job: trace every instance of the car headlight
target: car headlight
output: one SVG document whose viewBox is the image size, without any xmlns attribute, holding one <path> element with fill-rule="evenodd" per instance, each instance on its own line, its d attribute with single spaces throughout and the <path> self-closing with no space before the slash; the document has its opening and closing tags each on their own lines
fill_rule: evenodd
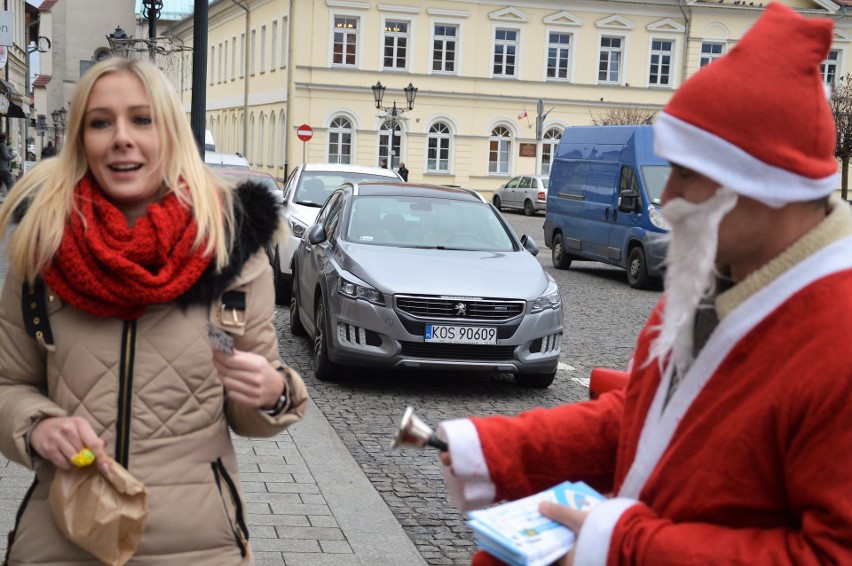
<svg viewBox="0 0 852 566">
<path fill-rule="evenodd" d="M 338 292 L 342 295 L 354 299 L 362 299 L 377 305 L 385 306 L 384 296 L 377 290 L 369 286 L 355 283 L 341 276 L 338 285 Z"/>
<path fill-rule="evenodd" d="M 532 303 L 530 312 L 533 313 L 541 312 L 550 309 L 556 309 L 560 307 L 562 303 L 558 287 L 555 282 L 551 281 L 544 293 Z"/>
<path fill-rule="evenodd" d="M 653 205 L 649 205 L 648 210 L 649 214 L 649 218 L 653 226 L 662 230 L 670 230 L 671 228 L 670 224 L 666 221 L 661 212 L 660 209 Z"/>
<path fill-rule="evenodd" d="M 307 225 L 293 218 L 289 218 L 288 223 L 291 234 L 295 237 L 299 239 L 303 237 L 304 233 L 307 228 Z"/>
</svg>

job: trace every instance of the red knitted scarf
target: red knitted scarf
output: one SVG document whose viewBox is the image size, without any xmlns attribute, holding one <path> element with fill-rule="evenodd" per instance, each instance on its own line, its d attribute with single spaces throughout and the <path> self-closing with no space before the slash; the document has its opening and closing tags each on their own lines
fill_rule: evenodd
<svg viewBox="0 0 852 566">
<path fill-rule="evenodd" d="M 74 201 L 82 214 L 72 213 L 66 226 L 60 246 L 52 261 L 41 273 L 45 282 L 62 300 L 92 315 L 134 320 L 140 317 L 148 305 L 172 301 L 188 290 L 199 278 L 212 258 L 192 249 L 197 232 L 197 227 L 190 209 L 180 203 L 174 194 L 169 193 L 160 201 L 149 206 L 146 213 L 130 227 L 124 215 L 105 196 L 94 180 L 86 176 L 75 187 Z"/>
</svg>

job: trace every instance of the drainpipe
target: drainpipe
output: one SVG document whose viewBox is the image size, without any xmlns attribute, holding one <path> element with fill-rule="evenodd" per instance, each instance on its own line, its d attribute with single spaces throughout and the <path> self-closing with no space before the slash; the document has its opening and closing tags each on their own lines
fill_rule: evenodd
<svg viewBox="0 0 852 566">
<path fill-rule="evenodd" d="M 288 28 L 287 32 L 288 36 L 287 63 L 287 79 L 286 93 L 287 99 L 285 105 L 284 129 L 283 142 L 284 146 L 283 150 L 284 156 L 284 173 L 283 178 L 287 180 L 289 173 L 289 168 L 288 164 L 289 154 L 289 143 L 290 135 L 289 131 L 290 117 L 292 109 L 292 95 L 293 89 L 292 85 L 293 67 L 293 25 L 295 5 L 295 0 L 290 0 L 290 9 L 288 19 Z"/>
<path fill-rule="evenodd" d="M 244 100 L 243 109 L 244 113 L 243 126 L 242 153 L 243 157 L 247 157 L 246 151 L 247 147 L 248 121 L 248 107 L 249 85 L 249 64 L 250 56 L 249 52 L 250 46 L 250 11 L 248 7 L 242 4 L 237 0 L 232 0 L 233 3 L 241 8 L 246 12 L 245 25 L 244 70 Z"/>
<path fill-rule="evenodd" d="M 685 11 L 683 5 L 684 7 L 685 0 L 678 0 L 678 6 L 685 21 L 685 32 L 682 57 L 682 66 L 681 85 L 686 79 L 687 60 L 688 50 L 688 43 L 690 36 L 690 20 Z"/>
</svg>

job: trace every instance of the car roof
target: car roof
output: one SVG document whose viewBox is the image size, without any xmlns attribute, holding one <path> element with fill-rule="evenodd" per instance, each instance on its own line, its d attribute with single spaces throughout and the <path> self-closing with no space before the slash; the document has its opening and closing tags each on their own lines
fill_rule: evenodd
<svg viewBox="0 0 852 566">
<path fill-rule="evenodd" d="M 217 174 L 224 175 L 252 176 L 259 177 L 269 177 L 275 179 L 270 173 L 248 169 L 234 168 L 217 167 L 213 169 Z"/>
<path fill-rule="evenodd" d="M 392 170 L 374 166 L 369 166 L 353 164 L 327 163 L 306 163 L 302 165 L 304 171 L 315 172 L 313 171 L 347 172 L 366 173 L 386 176 L 392 178 L 399 179 L 398 174 Z"/>
<path fill-rule="evenodd" d="M 368 181 L 360 183 L 351 183 L 355 188 L 353 193 L 358 196 L 410 196 L 440 198 L 476 202 L 487 202 L 483 197 L 473 190 L 460 187 L 399 182 Z"/>
</svg>

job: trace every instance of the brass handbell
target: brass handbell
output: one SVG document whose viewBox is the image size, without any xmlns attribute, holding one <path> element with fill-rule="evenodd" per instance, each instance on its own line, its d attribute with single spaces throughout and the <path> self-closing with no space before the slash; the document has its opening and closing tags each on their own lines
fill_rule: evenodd
<svg viewBox="0 0 852 566">
<path fill-rule="evenodd" d="M 447 443 L 437 437 L 432 428 L 415 415 L 413 407 L 408 406 L 405 411 L 394 438 L 390 446 L 391 449 L 397 448 L 404 445 L 412 446 L 423 449 L 428 445 L 443 451 L 447 451 L 448 447 Z"/>
</svg>

